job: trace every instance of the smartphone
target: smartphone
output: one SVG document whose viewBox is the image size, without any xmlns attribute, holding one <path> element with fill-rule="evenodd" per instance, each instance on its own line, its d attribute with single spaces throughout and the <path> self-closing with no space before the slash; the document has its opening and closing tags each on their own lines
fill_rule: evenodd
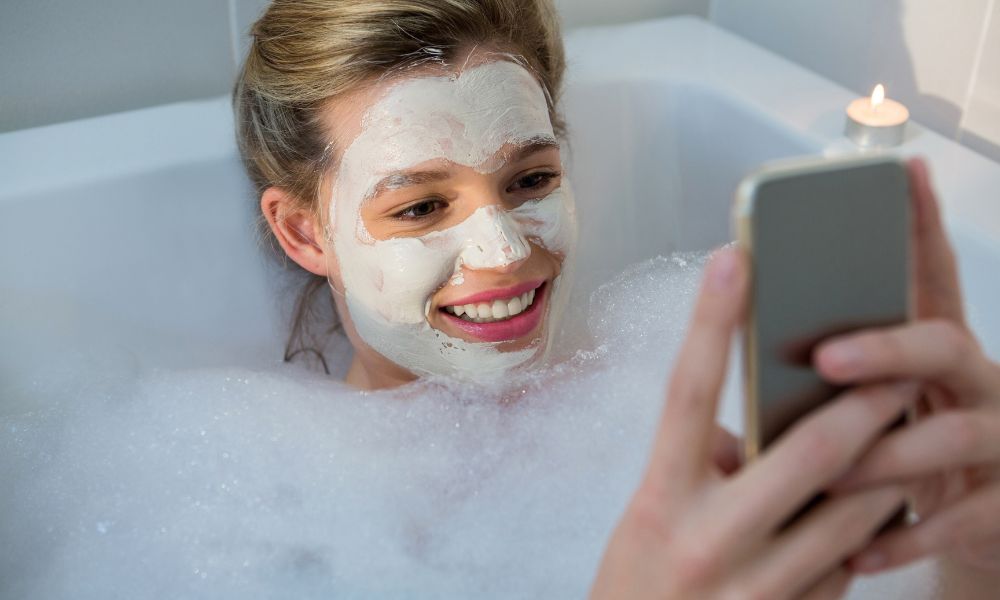
<svg viewBox="0 0 1000 600">
<path fill-rule="evenodd" d="M 892 156 L 839 159 L 816 158 L 773 163 L 747 176 L 737 188 L 734 220 L 738 243 L 749 252 L 752 274 L 750 303 L 743 339 L 745 395 L 744 440 L 746 460 L 753 460 L 797 420 L 844 390 L 822 380 L 811 364 L 812 351 L 823 339 L 855 330 L 903 323 L 910 318 L 909 267 L 910 218 L 908 180 L 905 165 Z"/>
</svg>

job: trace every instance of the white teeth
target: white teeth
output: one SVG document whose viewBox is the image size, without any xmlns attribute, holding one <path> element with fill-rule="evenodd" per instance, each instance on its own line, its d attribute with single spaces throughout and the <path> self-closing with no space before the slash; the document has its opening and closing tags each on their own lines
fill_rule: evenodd
<svg viewBox="0 0 1000 600">
<path fill-rule="evenodd" d="M 509 314 L 508 307 L 507 303 L 500 300 L 495 300 L 492 305 L 492 314 L 494 318 L 506 318 Z"/>
<path fill-rule="evenodd" d="M 518 296 L 501 300 L 495 300 L 491 303 L 485 303 L 446 306 L 444 310 L 470 321 L 480 323 L 507 319 L 525 311 L 532 305 L 535 295 L 535 289 Z"/>
<path fill-rule="evenodd" d="M 510 316 L 518 315 L 522 310 L 522 305 L 520 297 L 515 297 L 509 301 L 507 305 L 507 309 Z"/>
</svg>

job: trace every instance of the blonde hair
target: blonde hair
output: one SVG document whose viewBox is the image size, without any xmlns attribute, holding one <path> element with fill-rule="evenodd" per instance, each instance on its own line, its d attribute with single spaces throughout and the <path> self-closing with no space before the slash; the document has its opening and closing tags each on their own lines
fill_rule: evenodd
<svg viewBox="0 0 1000 600">
<path fill-rule="evenodd" d="M 565 64 L 557 16 L 550 0 L 275 0 L 251 29 L 252 43 L 234 88 L 233 100 L 239 150 L 245 167 L 259 194 L 272 185 L 287 191 L 300 206 L 319 216 L 319 190 L 323 174 L 329 171 L 334 153 L 320 117 L 330 100 L 393 72 L 428 62 L 450 63 L 459 58 L 459 53 L 480 45 L 511 53 L 535 75 L 546 94 L 553 127 L 561 135 L 564 127 L 556 108 Z M 314 275 L 300 296 L 294 312 L 291 337 L 284 356 L 287 361 L 302 350 L 316 351 L 325 368 L 323 357 L 305 341 L 312 296 L 326 281 Z"/>
</svg>

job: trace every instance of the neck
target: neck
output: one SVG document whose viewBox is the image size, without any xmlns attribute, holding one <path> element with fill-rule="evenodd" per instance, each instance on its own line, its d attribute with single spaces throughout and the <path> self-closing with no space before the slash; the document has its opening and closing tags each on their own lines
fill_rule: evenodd
<svg viewBox="0 0 1000 600">
<path fill-rule="evenodd" d="M 415 375 L 394 365 L 388 368 L 374 368 L 356 353 L 345 377 L 345 382 L 359 389 L 368 391 L 398 387 L 418 379 Z"/>
</svg>

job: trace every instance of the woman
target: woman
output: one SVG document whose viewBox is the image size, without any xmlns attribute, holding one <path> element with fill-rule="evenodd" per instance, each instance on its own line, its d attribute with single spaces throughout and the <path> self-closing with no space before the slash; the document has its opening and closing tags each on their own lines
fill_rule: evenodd
<svg viewBox="0 0 1000 600">
<path fill-rule="evenodd" d="M 345 380 L 363 389 L 394 387 L 428 374 L 483 379 L 530 367 L 544 357 L 561 308 L 575 240 L 574 200 L 561 176 L 561 123 L 556 109 L 564 61 L 553 9 L 543 0 L 297 0 L 275 2 L 254 27 L 254 42 L 234 94 L 240 144 L 248 170 L 259 189 L 263 216 L 284 253 L 319 281 L 329 281 L 338 316 L 356 352 Z M 612 536 L 594 584 L 593 597 L 836 597 L 843 593 L 853 572 L 890 568 L 929 554 L 938 554 L 950 597 L 971 598 L 1000 588 L 1000 367 L 986 359 L 965 325 L 954 263 L 922 162 L 911 163 L 915 226 L 917 321 L 902 327 L 861 332 L 824 343 L 815 356 L 817 368 L 830 380 L 856 387 L 798 425 L 755 464 L 740 468 L 733 438 L 716 427 L 714 417 L 728 346 L 747 297 L 746 259 L 735 249 L 721 249 L 710 263 L 688 336 L 669 384 L 663 419 L 646 476 Z M 915 493 L 920 524 L 871 540 L 909 492 Z M 920 423 L 882 438 L 878 434 L 915 401 L 924 410 Z M 790 529 L 778 527 L 819 491 L 831 492 L 829 499 Z"/>
<path fill-rule="evenodd" d="M 254 43 L 235 94 L 241 145 L 251 176 L 260 188 L 262 212 L 283 251 L 307 271 L 330 282 L 339 318 L 356 352 L 346 382 L 367 389 L 392 387 L 431 373 L 478 378 L 495 377 L 535 362 L 545 354 L 567 285 L 562 274 L 575 237 L 572 194 L 562 184 L 555 100 L 563 70 L 563 55 L 551 7 L 517 3 L 414 3 L 307 2 L 275 4 L 256 26 Z"/>
</svg>

